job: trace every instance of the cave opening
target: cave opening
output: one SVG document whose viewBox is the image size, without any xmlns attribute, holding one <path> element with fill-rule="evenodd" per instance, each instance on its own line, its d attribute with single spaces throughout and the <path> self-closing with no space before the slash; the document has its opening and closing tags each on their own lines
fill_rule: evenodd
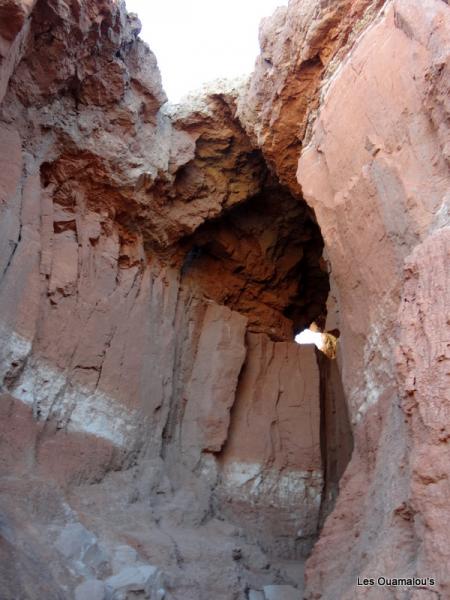
<svg viewBox="0 0 450 600">
<path fill-rule="evenodd" d="M 334 329 L 330 331 L 321 331 L 316 322 L 313 322 L 310 326 L 299 333 L 294 338 L 296 343 L 303 345 L 313 344 L 317 349 L 331 359 L 335 359 L 336 357 L 338 340 L 341 332 L 337 329 Z"/>
<path fill-rule="evenodd" d="M 184 284 L 198 287 L 205 296 L 242 314 L 248 318 L 248 331 L 256 333 L 265 333 L 274 341 L 292 340 L 295 334 L 310 326 L 314 322 L 323 326 L 326 318 L 326 302 L 329 290 L 329 276 L 322 257 L 323 241 L 320 230 L 310 209 L 304 201 L 292 195 L 290 191 L 271 177 L 259 193 L 242 203 L 229 209 L 220 216 L 201 225 L 194 234 L 183 240 L 183 262 L 181 270 Z"/>
<path fill-rule="evenodd" d="M 181 281 L 184 288 L 197 291 L 200 296 L 238 312 L 248 319 L 246 337 L 247 357 L 239 378 L 235 401 L 230 414 L 230 427 L 225 445 L 216 456 L 223 472 L 222 492 L 218 492 L 217 506 L 244 526 L 270 552 L 273 545 L 281 555 L 302 561 L 309 554 L 326 516 L 331 510 L 336 498 L 339 480 L 351 455 L 353 443 L 336 357 L 339 330 L 325 331 L 328 295 L 330 290 L 328 266 L 323 257 L 324 242 L 314 214 L 303 199 L 295 195 L 268 171 L 259 192 L 202 224 L 195 232 L 182 240 L 180 253 Z M 290 514 L 302 513 L 283 495 L 285 489 L 295 489 L 302 499 L 302 489 L 318 494 L 312 502 L 308 495 L 303 498 L 305 514 L 316 515 L 299 527 L 296 534 L 289 540 Z M 266 455 L 265 442 L 251 446 L 255 423 L 269 446 L 279 449 Z M 312 394 L 308 400 L 303 395 L 308 376 L 315 377 L 316 395 Z M 258 516 L 253 516 L 247 502 L 255 494 Z M 311 427 L 305 425 L 311 417 L 318 432 L 309 439 Z M 262 491 L 259 497 L 252 483 L 245 483 L 257 481 Z M 315 407 L 310 410 L 304 405 L 314 397 Z M 253 369 L 262 371 L 258 379 L 252 379 Z M 304 345 L 316 345 L 316 352 L 311 348 L 299 349 Z M 273 400 L 276 407 L 273 415 L 269 406 Z M 241 498 L 239 490 L 242 486 L 247 491 Z M 317 529 L 311 524 L 317 517 Z M 314 469 L 308 472 L 307 461 Z M 320 447 L 315 454 L 314 443 Z"/>
<path fill-rule="evenodd" d="M 305 329 L 295 336 L 295 340 L 299 345 L 313 344 L 319 349 L 321 349 L 323 345 L 322 333 L 318 331 L 314 331 L 309 328 Z"/>
</svg>

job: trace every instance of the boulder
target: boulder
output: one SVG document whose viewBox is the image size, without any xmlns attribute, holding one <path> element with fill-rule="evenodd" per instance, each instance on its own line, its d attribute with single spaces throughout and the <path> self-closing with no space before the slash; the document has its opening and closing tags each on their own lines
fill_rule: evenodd
<svg viewBox="0 0 450 600">
<path fill-rule="evenodd" d="M 105 600 L 105 587 L 103 582 L 98 580 L 88 580 L 79 585 L 75 590 L 75 600 Z"/>
<path fill-rule="evenodd" d="M 107 600 L 126 600 L 128 592 L 139 592 L 144 593 L 146 598 L 150 598 L 153 591 L 160 588 L 160 579 L 161 573 L 157 567 L 149 565 L 127 566 L 117 574 L 110 577 L 105 581 L 106 589 L 106 596 Z"/>
<path fill-rule="evenodd" d="M 289 585 L 271 585 L 264 587 L 264 596 L 265 600 L 301 600 L 301 594 L 299 590 Z"/>
</svg>

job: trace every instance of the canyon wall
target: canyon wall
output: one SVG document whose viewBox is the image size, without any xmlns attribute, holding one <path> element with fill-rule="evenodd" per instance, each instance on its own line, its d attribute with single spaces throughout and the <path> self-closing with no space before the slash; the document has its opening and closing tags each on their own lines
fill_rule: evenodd
<svg viewBox="0 0 450 600">
<path fill-rule="evenodd" d="M 320 442 L 319 372 L 313 347 L 299 348 L 293 341 L 294 332 L 325 316 L 329 276 L 321 261 L 323 240 L 310 208 L 272 174 L 259 148 L 251 140 L 236 115 L 237 90 L 220 90 L 183 107 L 167 107 L 154 55 L 138 37 L 139 23 L 120 2 L 46 1 L 31 3 L 12 2 L 3 7 L 1 137 L 1 334 L 2 452 L 2 598 L 121 598 L 134 593 L 153 598 L 241 598 L 266 586 L 286 587 L 290 594 L 302 583 L 302 562 L 317 536 L 323 482 Z"/>
<path fill-rule="evenodd" d="M 434 597 L 438 589 L 443 598 L 449 594 L 448 555 L 444 523 L 448 520 L 448 453 L 447 443 L 448 361 L 449 252 L 448 101 L 448 44 L 449 8 L 444 2 L 394 2 L 386 7 L 330 81 L 311 133 L 311 141 L 302 154 L 297 173 L 308 203 L 314 208 L 323 233 L 339 298 L 343 383 L 357 444 L 334 515 L 328 520 L 309 563 L 308 576 L 312 597 L 353 597 L 354 575 L 435 577 L 439 586 L 426 585 L 411 598 Z M 351 550 L 352 566 L 338 559 L 332 544 Z M 366 597 L 387 597 L 383 589 Z"/>
<path fill-rule="evenodd" d="M 341 330 L 337 360 L 355 439 L 355 449 L 340 486 L 336 508 L 328 518 L 307 564 L 307 598 L 417 598 L 446 597 L 449 593 L 447 542 L 448 490 L 448 342 L 449 175 L 448 171 L 449 115 L 449 7 L 440 0 L 420 2 L 396 0 L 381 7 L 379 2 L 291 3 L 262 26 L 262 54 L 240 106 L 268 158 L 284 181 L 293 181 L 291 152 L 300 157 L 296 174 L 305 199 L 314 210 L 323 235 L 332 278 L 327 327 Z M 358 578 L 396 577 L 435 578 L 408 588 L 355 586 Z"/>
<path fill-rule="evenodd" d="M 442 0 L 292 1 L 261 24 L 261 52 L 250 80 L 241 89 L 222 87 L 177 108 L 166 104 L 155 56 L 139 38 L 139 21 L 114 0 L 10 0 L 0 5 L 0 317 L 1 437 L 0 576 L 3 598 L 131 598 L 281 600 L 285 598 L 429 598 L 448 595 L 448 467 L 447 452 L 448 290 L 448 4 Z M 314 321 L 322 328 L 340 331 L 336 361 L 293 343 L 294 334 Z M 435 577 L 437 584 L 406 589 L 357 587 L 357 577 Z"/>
</svg>

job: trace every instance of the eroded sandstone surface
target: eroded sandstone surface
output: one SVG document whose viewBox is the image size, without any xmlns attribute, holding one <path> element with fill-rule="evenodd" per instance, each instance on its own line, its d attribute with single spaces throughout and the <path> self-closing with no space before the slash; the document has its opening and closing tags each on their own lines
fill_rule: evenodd
<svg viewBox="0 0 450 600">
<path fill-rule="evenodd" d="M 0 3 L 0 346 L 1 409 L 0 585 L 2 599 L 112 599 L 233 600 L 432 598 L 449 596 L 448 563 L 448 310 L 449 6 L 442 0 L 291 1 L 261 25 L 261 53 L 250 81 L 240 87 L 220 86 L 182 106 L 168 106 L 154 54 L 139 38 L 140 22 L 115 0 L 10 0 Z M 339 334 L 336 361 L 293 342 L 294 334 L 312 323 Z M 357 577 L 435 577 L 436 585 L 409 589 L 357 587 Z"/>
</svg>

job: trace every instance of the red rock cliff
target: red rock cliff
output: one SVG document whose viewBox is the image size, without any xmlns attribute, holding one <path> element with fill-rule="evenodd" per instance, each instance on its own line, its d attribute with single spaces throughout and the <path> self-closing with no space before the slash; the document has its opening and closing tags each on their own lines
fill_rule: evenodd
<svg viewBox="0 0 450 600">
<path fill-rule="evenodd" d="M 218 89 L 186 106 L 168 107 L 154 55 L 138 37 L 140 23 L 115 0 L 11 0 L 0 5 L 0 280 L 1 482 L 1 598 L 163 598 L 182 599 L 399 598 L 397 588 L 357 587 L 357 577 L 434 577 L 437 583 L 409 589 L 404 597 L 424 598 L 448 595 L 447 552 L 447 448 L 448 274 L 448 5 L 441 0 L 292 2 L 261 25 L 261 55 L 244 89 Z M 293 334 L 315 320 L 322 327 L 341 330 L 335 362 L 293 342 Z"/>
<path fill-rule="evenodd" d="M 446 2 L 384 2 L 290 3 L 288 7 L 262 26 L 262 53 L 240 109 L 246 116 L 263 150 L 283 180 L 292 184 L 294 163 L 299 185 L 321 228 L 331 275 L 328 326 L 340 328 L 338 362 L 355 438 L 353 457 L 340 484 L 340 495 L 307 564 L 307 598 L 424 598 L 449 595 L 445 522 L 448 514 L 447 434 L 448 372 L 448 256 L 449 249 L 448 178 L 448 64 L 449 10 Z M 412 586 L 402 592 L 394 587 L 356 587 L 357 577 L 434 577 L 435 585 Z M 297 168 L 293 154 L 301 155 Z"/>
</svg>

